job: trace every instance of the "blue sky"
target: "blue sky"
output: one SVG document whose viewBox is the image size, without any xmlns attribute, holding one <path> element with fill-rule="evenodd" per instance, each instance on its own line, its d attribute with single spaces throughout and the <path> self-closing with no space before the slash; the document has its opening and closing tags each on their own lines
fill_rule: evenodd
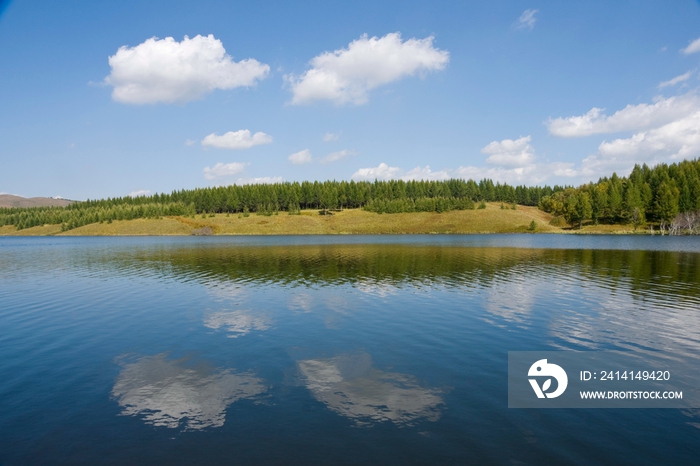
<svg viewBox="0 0 700 466">
<path fill-rule="evenodd" d="M 156 2 L 24 1 L 3 2 L 0 16 L 0 192 L 31 196 L 60 196 L 77 200 L 253 181 L 400 178 L 404 179 L 489 178 L 516 184 L 579 184 L 615 172 L 626 174 L 635 163 L 668 163 L 700 156 L 700 26 L 700 4 L 696 1 L 658 2 L 410 2 Z"/>
</svg>

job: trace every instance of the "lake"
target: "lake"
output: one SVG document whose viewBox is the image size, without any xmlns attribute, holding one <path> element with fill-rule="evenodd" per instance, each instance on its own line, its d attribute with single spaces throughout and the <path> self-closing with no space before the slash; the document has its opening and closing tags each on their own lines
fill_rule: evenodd
<svg viewBox="0 0 700 466">
<path fill-rule="evenodd" d="M 531 235 L 483 235 L 477 236 L 166 237 L 146 238 L 0 238 L 0 464 L 583 464 L 697 464 L 700 453 L 700 409 L 508 409 L 508 351 L 535 350 L 614 350 L 673 354 L 700 369 L 700 237 Z"/>
</svg>

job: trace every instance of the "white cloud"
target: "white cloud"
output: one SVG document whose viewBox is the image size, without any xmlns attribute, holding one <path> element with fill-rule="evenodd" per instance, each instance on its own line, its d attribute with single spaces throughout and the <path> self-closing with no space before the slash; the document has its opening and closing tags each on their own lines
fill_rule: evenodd
<svg viewBox="0 0 700 466">
<path fill-rule="evenodd" d="M 658 86 L 659 88 L 663 88 L 669 86 L 673 86 L 681 82 L 684 82 L 688 80 L 691 76 L 693 72 L 689 71 L 681 75 L 675 77 L 667 81 L 661 82 Z"/>
<path fill-rule="evenodd" d="M 690 43 L 688 46 L 681 50 L 682 54 L 688 55 L 694 53 L 700 52 L 700 38 L 698 38 Z"/>
<path fill-rule="evenodd" d="M 218 178 L 236 175 L 242 172 L 247 164 L 246 163 L 234 162 L 226 164 L 219 162 L 212 167 L 208 167 L 208 166 L 203 169 L 204 175 L 206 179 L 211 180 Z"/>
<path fill-rule="evenodd" d="M 489 166 L 461 166 L 451 172 L 452 177 L 458 178 L 478 180 L 487 178 L 495 181 L 513 184 L 536 184 L 541 183 L 552 176 L 571 176 L 570 170 L 571 164 L 559 163 L 542 164 L 536 162 L 535 151 L 531 144 L 531 136 L 528 135 L 515 140 L 509 139 L 498 141 L 492 141 L 480 151 L 489 156 L 485 161 Z"/>
<path fill-rule="evenodd" d="M 634 165 L 646 163 L 651 166 L 661 163 L 671 163 L 680 159 L 686 159 L 700 156 L 700 108 L 696 113 L 656 128 L 634 134 L 630 137 L 616 139 L 612 141 L 604 141 L 600 144 L 596 153 L 585 158 L 577 169 L 570 169 L 574 176 L 585 177 L 587 181 L 603 176 L 609 176 L 613 171 L 623 176 L 630 173 Z"/>
<path fill-rule="evenodd" d="M 401 179 L 405 181 L 416 180 L 445 180 L 451 178 L 450 172 L 444 170 L 433 172 L 428 164 L 424 167 L 418 166 L 406 172 L 402 168 L 389 166 L 385 163 L 380 163 L 378 167 L 362 168 L 352 175 L 352 179 L 360 181 L 360 180 L 373 181 L 376 179 L 380 180 Z"/>
<path fill-rule="evenodd" d="M 111 72 L 105 79 L 106 84 L 114 86 L 112 97 L 116 102 L 138 104 L 186 102 L 198 99 L 217 89 L 229 89 L 252 86 L 269 74 L 269 66 L 254 59 L 247 59 L 236 62 L 226 52 L 221 42 L 212 35 L 204 36 L 198 35 L 191 39 L 185 36 L 182 42 L 177 42 L 171 37 L 160 39 L 153 37 L 134 47 L 121 46 L 115 55 L 109 57 Z"/>
<path fill-rule="evenodd" d="M 449 52 L 437 49 L 433 45 L 434 36 L 423 39 L 414 38 L 403 41 L 399 32 L 389 34 L 380 38 L 364 35 L 349 44 L 347 48 L 323 53 L 310 60 L 311 68 L 300 76 L 290 75 L 284 76 L 293 93 L 292 104 L 303 104 L 318 100 L 329 100 L 339 105 L 349 103 L 360 105 L 367 102 L 369 91 L 383 85 L 407 76 L 444 69 L 449 61 Z"/>
<path fill-rule="evenodd" d="M 323 140 L 325 142 L 330 142 L 338 140 L 339 136 L 339 134 L 336 134 L 328 132 L 324 135 Z"/>
<path fill-rule="evenodd" d="M 447 171 L 443 170 L 435 172 L 431 170 L 429 164 L 424 167 L 418 166 L 407 172 L 400 177 L 405 181 L 414 180 L 433 180 L 438 181 L 450 179 L 451 177 Z"/>
<path fill-rule="evenodd" d="M 189 139 L 187 139 L 184 144 L 187 146 L 193 146 L 196 142 L 196 141 Z"/>
<path fill-rule="evenodd" d="M 281 183 L 284 181 L 283 177 L 271 177 L 267 176 L 265 177 L 240 178 L 235 183 L 239 185 L 254 184 L 270 184 Z"/>
<path fill-rule="evenodd" d="M 668 123 L 691 114 L 700 108 L 700 100 L 694 91 L 686 94 L 667 98 L 658 97 L 653 104 L 647 104 L 629 105 L 610 116 L 606 116 L 603 109 L 594 107 L 584 115 L 562 118 L 550 119 L 546 123 L 551 134 L 560 137 L 578 137 L 623 131 L 639 130 Z"/>
<path fill-rule="evenodd" d="M 519 18 L 517 22 L 516 29 L 527 29 L 531 30 L 533 29 L 537 19 L 534 15 L 540 10 L 534 9 L 526 9 Z"/>
<path fill-rule="evenodd" d="M 146 196 L 148 195 L 152 192 L 149 190 L 135 190 L 137 191 L 133 191 L 127 196 L 132 197 Z"/>
<path fill-rule="evenodd" d="M 356 154 L 354 151 L 344 149 L 344 150 L 333 152 L 329 154 L 320 161 L 323 163 L 331 163 Z"/>
<path fill-rule="evenodd" d="M 633 156 L 642 157 L 647 155 L 660 154 L 668 155 L 673 159 L 691 158 L 700 155 L 700 109 L 697 112 L 689 116 L 651 130 L 635 134 L 629 138 L 616 140 L 609 142 L 604 141 L 598 148 L 601 155 L 616 157 L 620 156 L 625 157 Z"/>
<path fill-rule="evenodd" d="M 541 183 L 553 176 L 560 177 L 573 177 L 579 174 L 573 167 L 573 163 L 556 162 L 552 163 L 541 163 L 536 160 L 534 148 L 530 145 L 531 137 L 527 136 L 515 140 L 507 139 L 492 142 L 482 149 L 483 153 L 488 154 L 487 166 L 461 166 L 455 169 L 446 169 L 438 171 L 432 171 L 429 165 L 416 167 L 408 171 L 382 163 L 378 167 L 362 168 L 353 174 L 351 179 L 372 181 L 376 179 L 383 180 L 393 179 L 412 180 L 444 180 L 456 178 L 479 180 L 487 178 L 500 182 L 531 185 Z"/>
<path fill-rule="evenodd" d="M 397 178 L 403 171 L 398 167 L 391 167 L 382 162 L 377 167 L 369 168 L 361 168 L 351 176 L 353 180 L 363 180 L 372 181 L 376 179 L 379 180 L 387 180 Z"/>
<path fill-rule="evenodd" d="M 487 160 L 489 164 L 521 167 L 530 164 L 534 161 L 534 148 L 529 144 L 531 140 L 530 135 L 516 140 L 506 139 L 500 141 L 493 141 L 481 150 L 482 153 L 490 155 Z"/>
<path fill-rule="evenodd" d="M 287 158 L 291 163 L 299 165 L 308 163 L 312 162 L 312 156 L 308 148 L 303 150 L 292 154 Z"/>
<path fill-rule="evenodd" d="M 500 167 L 491 167 L 461 166 L 453 171 L 453 177 L 457 178 L 479 180 L 487 178 L 497 182 L 507 183 L 515 185 L 520 184 L 525 184 L 529 185 L 541 183 L 543 182 L 554 174 L 552 167 L 545 165 L 532 164 L 527 166 L 510 168 Z"/>
<path fill-rule="evenodd" d="M 214 133 L 207 135 L 201 142 L 202 146 L 235 150 L 246 149 L 258 145 L 268 144 L 272 142 L 272 137 L 262 132 L 257 132 L 251 136 L 251 131 L 246 130 L 230 131 L 220 136 Z"/>
</svg>

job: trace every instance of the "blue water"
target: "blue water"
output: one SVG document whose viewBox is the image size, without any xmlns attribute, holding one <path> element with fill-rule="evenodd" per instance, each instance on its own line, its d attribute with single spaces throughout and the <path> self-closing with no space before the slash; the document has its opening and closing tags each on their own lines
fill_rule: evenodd
<svg viewBox="0 0 700 466">
<path fill-rule="evenodd" d="M 520 410 L 507 408 L 507 352 L 519 350 L 587 350 L 664 351 L 700 366 L 700 238 L 689 237 L 526 235 L 432 236 L 99 238 L 0 238 L 0 464 L 698 464 L 700 453 L 700 412 L 676 409 L 592 409 Z"/>
</svg>

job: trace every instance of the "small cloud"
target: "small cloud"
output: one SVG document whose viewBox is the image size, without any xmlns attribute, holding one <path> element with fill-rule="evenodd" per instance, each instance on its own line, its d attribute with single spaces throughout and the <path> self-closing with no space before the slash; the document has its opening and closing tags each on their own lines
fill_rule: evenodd
<svg viewBox="0 0 700 466">
<path fill-rule="evenodd" d="M 506 166 L 521 167 L 530 164 L 534 161 L 534 150 L 530 144 L 531 136 L 523 137 L 516 140 L 506 139 L 500 141 L 493 141 L 481 150 L 482 153 L 490 156 L 486 160 L 489 164 Z"/>
<path fill-rule="evenodd" d="M 429 164 L 424 167 L 418 166 L 407 172 L 398 167 L 391 167 L 384 163 L 380 163 L 378 167 L 362 168 L 352 175 L 352 179 L 360 181 L 372 181 L 376 179 L 381 180 L 400 179 L 405 181 L 418 180 L 446 180 L 452 178 L 448 171 L 442 170 L 437 172 L 431 171 Z"/>
<path fill-rule="evenodd" d="M 220 162 L 211 167 L 205 167 L 203 170 L 205 179 L 212 180 L 218 178 L 236 175 L 240 173 L 244 170 L 247 163 L 234 162 L 226 164 Z"/>
<path fill-rule="evenodd" d="M 258 145 L 268 144 L 272 142 L 272 137 L 262 132 L 257 132 L 251 136 L 251 131 L 246 130 L 230 131 L 220 136 L 214 133 L 207 135 L 201 142 L 202 146 L 207 147 L 236 150 L 245 149 Z"/>
<path fill-rule="evenodd" d="M 351 150 L 340 150 L 342 151 L 333 152 L 329 154 L 321 160 L 321 163 L 331 163 L 356 154 L 356 152 Z"/>
<path fill-rule="evenodd" d="M 537 20 L 534 15 L 540 10 L 534 9 L 526 9 L 521 15 L 518 20 L 516 24 L 516 29 L 527 29 L 532 30 Z"/>
<path fill-rule="evenodd" d="M 69 143 L 69 148 L 71 148 L 71 149 L 76 147 L 76 144 L 75 143 L 71 143 L 70 145 Z"/>
<path fill-rule="evenodd" d="M 323 140 L 325 142 L 330 142 L 338 140 L 339 136 L 339 134 L 336 134 L 328 132 L 324 135 Z"/>
<path fill-rule="evenodd" d="M 240 178 L 235 182 L 239 185 L 252 184 L 271 184 L 280 183 L 285 180 L 281 177 L 271 177 L 267 176 L 267 177 Z"/>
<path fill-rule="evenodd" d="M 663 47 L 658 51 L 662 53 L 666 51 L 667 51 L 668 47 L 666 46 Z"/>
<path fill-rule="evenodd" d="M 293 164 L 300 165 L 312 162 L 312 156 L 308 148 L 298 152 L 290 155 L 287 159 Z"/>
<path fill-rule="evenodd" d="M 675 77 L 667 81 L 661 82 L 658 86 L 659 88 L 663 88 L 669 86 L 673 86 L 681 82 L 684 82 L 688 80 L 691 76 L 693 72 L 694 71 L 689 71 L 681 75 Z"/>
<path fill-rule="evenodd" d="M 451 178 L 450 174 L 445 170 L 435 172 L 431 170 L 429 164 L 424 167 L 419 166 L 409 171 L 404 175 L 400 178 L 405 181 L 414 180 L 422 180 L 441 181 L 446 180 Z"/>
<path fill-rule="evenodd" d="M 352 175 L 352 179 L 357 180 L 361 180 L 372 181 L 376 179 L 379 180 L 386 180 L 393 179 L 399 176 L 402 172 L 401 168 L 388 166 L 387 164 L 382 162 L 376 167 L 362 168 L 360 169 Z"/>
<path fill-rule="evenodd" d="M 694 53 L 700 52 L 700 38 L 698 38 L 690 43 L 688 46 L 681 50 L 682 54 L 688 55 Z"/>
<path fill-rule="evenodd" d="M 184 144 L 187 146 L 193 146 L 196 142 L 196 141 L 189 139 L 187 139 Z"/>
<path fill-rule="evenodd" d="M 128 196 L 134 198 L 132 197 L 137 197 L 146 196 L 150 194 L 152 192 L 149 190 L 135 190 L 137 191 L 132 191 Z"/>
</svg>

